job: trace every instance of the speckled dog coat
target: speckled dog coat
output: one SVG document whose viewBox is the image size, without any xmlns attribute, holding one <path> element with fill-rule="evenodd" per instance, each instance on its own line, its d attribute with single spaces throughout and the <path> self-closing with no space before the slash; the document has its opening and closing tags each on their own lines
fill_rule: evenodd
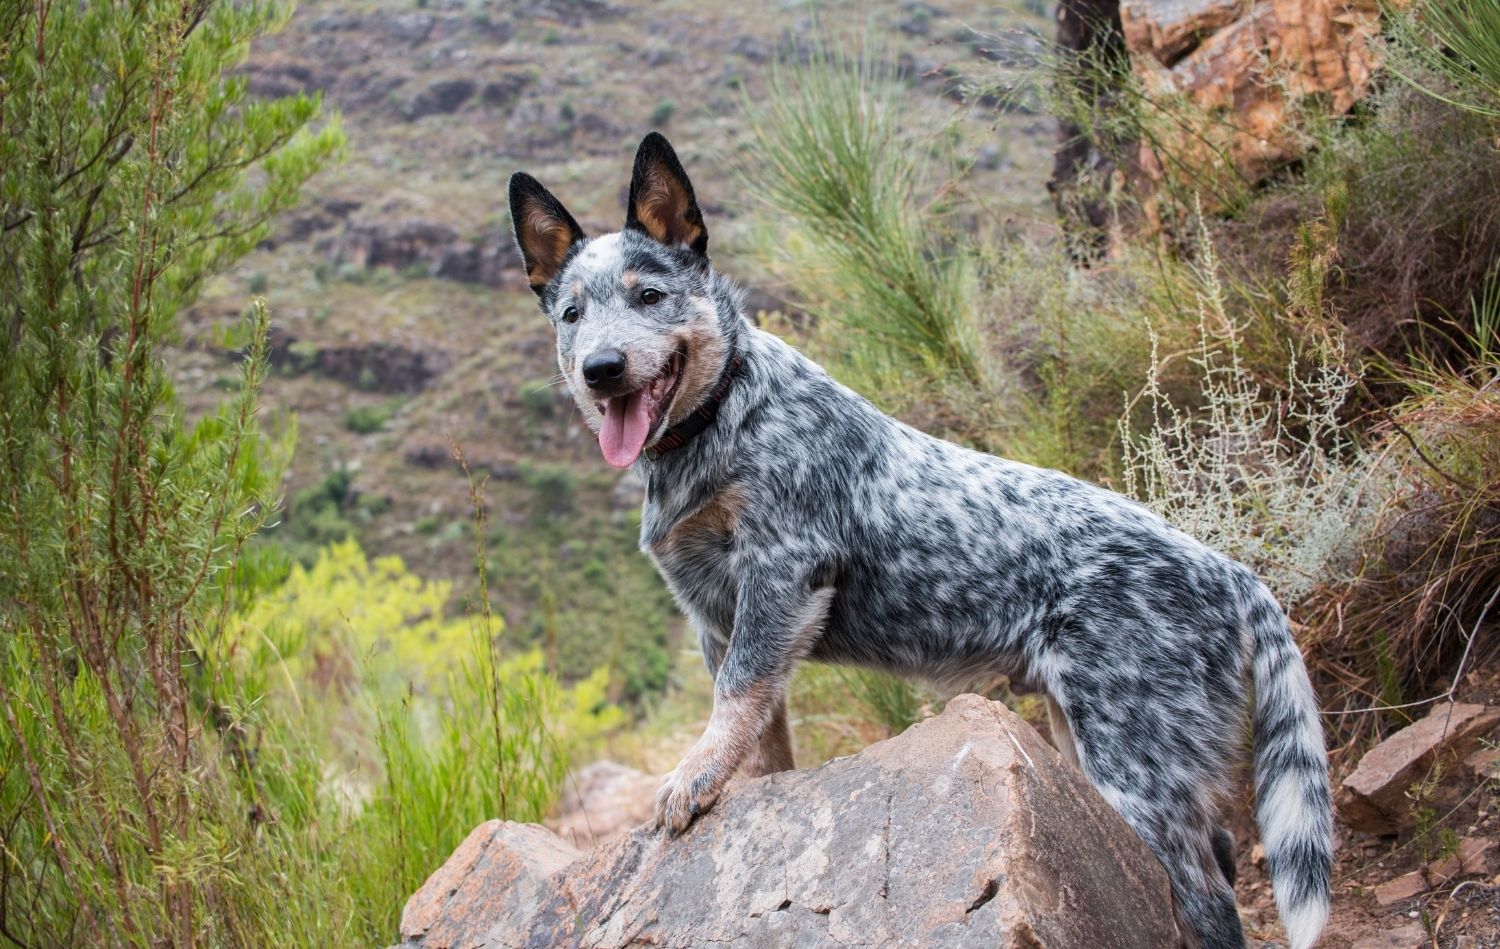
<svg viewBox="0 0 1500 949">
<path fill-rule="evenodd" d="M 1331 854 L 1331 812 L 1325 751 L 1313 693 L 1285 617 L 1270 593 L 1247 569 L 1185 535 L 1137 503 L 1087 482 L 942 442 L 887 416 L 782 341 L 746 320 L 738 290 L 709 266 L 706 230 L 690 184 L 667 140 L 652 133 L 637 153 L 624 231 L 588 239 L 560 203 L 527 174 L 511 178 L 510 205 L 529 279 L 557 333 L 559 366 L 610 464 L 634 467 L 646 485 L 641 541 L 697 630 L 715 685 L 715 705 L 707 732 L 662 786 L 657 821 L 676 833 L 710 805 L 738 767 L 758 775 L 793 767 L 785 688 L 795 663 L 806 658 L 953 682 L 1002 673 L 1047 694 L 1056 745 L 1149 844 L 1169 872 L 1186 943 L 1221 949 L 1245 944 L 1234 900 L 1232 843 L 1215 819 L 1250 717 L 1253 723 L 1257 815 L 1278 903 L 1294 949 L 1311 946 L 1326 921 Z"/>
</svg>

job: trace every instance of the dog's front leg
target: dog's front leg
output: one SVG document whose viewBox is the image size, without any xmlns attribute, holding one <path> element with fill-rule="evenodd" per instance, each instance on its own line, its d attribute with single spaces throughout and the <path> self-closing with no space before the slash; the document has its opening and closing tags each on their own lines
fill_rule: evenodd
<svg viewBox="0 0 1500 949">
<path fill-rule="evenodd" d="M 749 777 L 759 777 L 795 768 L 793 742 L 789 720 L 786 693 L 784 689 L 782 695 L 774 702 L 771 717 L 756 746 L 742 765 L 742 772 Z"/>
<path fill-rule="evenodd" d="M 676 834 L 685 829 L 694 817 L 710 808 L 734 772 L 759 745 L 780 711 L 784 730 L 786 682 L 796 661 L 803 657 L 823 624 L 833 592 L 831 588 L 808 590 L 805 582 L 775 581 L 746 577 L 741 581 L 733 633 L 727 651 L 715 677 L 714 707 L 707 729 L 689 753 L 663 783 L 656 800 L 656 823 Z"/>
</svg>

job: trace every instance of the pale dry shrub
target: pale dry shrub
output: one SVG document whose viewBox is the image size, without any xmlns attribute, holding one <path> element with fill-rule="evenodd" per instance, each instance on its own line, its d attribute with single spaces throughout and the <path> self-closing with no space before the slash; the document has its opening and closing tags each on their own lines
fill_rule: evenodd
<svg viewBox="0 0 1500 949">
<path fill-rule="evenodd" d="M 1121 424 L 1125 488 L 1180 529 L 1254 569 L 1284 603 L 1293 606 L 1320 585 L 1348 581 L 1357 563 L 1362 526 L 1373 517 L 1371 457 L 1359 448 L 1339 414 L 1358 381 L 1345 371 L 1335 342 L 1308 357 L 1291 349 L 1283 389 L 1268 392 L 1247 367 L 1239 328 L 1227 310 L 1216 256 L 1206 234 L 1201 235 L 1195 295 L 1200 322 L 1196 350 L 1164 357 L 1155 346 L 1145 387 L 1138 398 L 1148 404 L 1151 423 L 1144 431 L 1135 431 L 1128 411 Z M 1199 379 L 1197 405 L 1185 405 L 1168 394 L 1160 382 L 1170 361 L 1189 359 Z"/>
</svg>

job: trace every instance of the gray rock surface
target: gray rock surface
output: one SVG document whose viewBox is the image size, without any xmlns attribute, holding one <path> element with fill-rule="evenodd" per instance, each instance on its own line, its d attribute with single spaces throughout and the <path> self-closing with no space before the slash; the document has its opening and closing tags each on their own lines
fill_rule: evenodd
<svg viewBox="0 0 1500 949">
<path fill-rule="evenodd" d="M 1144 844 L 1070 765 L 1065 764 L 1031 727 L 999 704 L 967 695 L 951 701 L 943 714 L 851 757 L 732 786 L 716 807 L 675 840 L 646 827 L 584 854 L 536 825 L 491 822 L 480 827 L 408 903 L 401 923 L 406 947 L 700 946 L 718 943 L 773 946 L 867 945 L 1024 947 L 1173 946 L 1176 939 L 1166 875 Z"/>
</svg>

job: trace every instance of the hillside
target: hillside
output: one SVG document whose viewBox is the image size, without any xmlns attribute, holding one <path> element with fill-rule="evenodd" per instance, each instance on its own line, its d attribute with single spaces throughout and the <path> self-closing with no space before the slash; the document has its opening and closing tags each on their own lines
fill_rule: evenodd
<svg viewBox="0 0 1500 949">
<path fill-rule="evenodd" d="M 534 309 L 509 232 L 503 185 L 512 171 L 526 168 L 558 192 L 591 234 L 620 227 L 632 149 L 647 130 L 664 129 L 689 163 L 709 220 L 716 264 L 748 285 L 757 311 L 788 307 L 747 250 L 748 211 L 756 205 L 733 171 L 748 136 L 744 105 L 761 93 L 770 63 L 813 34 L 813 21 L 801 4 L 784 4 L 770 17 L 748 7 L 672 1 L 641 7 L 590 0 L 545 0 L 535 4 L 435 3 L 339 3 L 315 0 L 301 4 L 283 32 L 255 45 L 244 69 L 253 92 L 270 96 L 318 89 L 343 118 L 348 157 L 310 182 L 302 206 L 279 223 L 275 237 L 211 284 L 185 321 L 184 343 L 173 360 L 188 405 L 209 405 L 232 369 L 218 336 L 238 319 L 252 294 L 264 294 L 272 313 L 276 372 L 264 388 L 268 414 L 296 417 L 297 443 L 287 485 L 286 524 L 269 534 L 310 560 L 318 545 L 351 531 L 371 553 L 398 553 L 419 575 L 456 580 L 465 591 L 473 577 L 472 519 L 465 481 L 450 453 L 450 438 L 462 445 L 475 476 L 488 478 L 492 588 L 512 630 L 525 640 L 548 642 L 567 676 L 585 675 L 603 655 L 626 671 L 625 691 L 634 696 L 663 684 L 678 633 L 664 588 L 635 546 L 638 487 L 605 465 L 555 377 L 550 330 Z M 995 219 L 1033 230 L 1050 228 L 1044 183 L 1055 126 L 1048 117 L 965 101 L 959 79 L 1048 26 L 1045 11 L 1035 6 L 921 2 L 870 11 L 856 4 L 828 6 L 823 22 L 854 24 L 906 82 L 912 123 L 943 132 L 969 167 L 964 178 Z"/>
</svg>

